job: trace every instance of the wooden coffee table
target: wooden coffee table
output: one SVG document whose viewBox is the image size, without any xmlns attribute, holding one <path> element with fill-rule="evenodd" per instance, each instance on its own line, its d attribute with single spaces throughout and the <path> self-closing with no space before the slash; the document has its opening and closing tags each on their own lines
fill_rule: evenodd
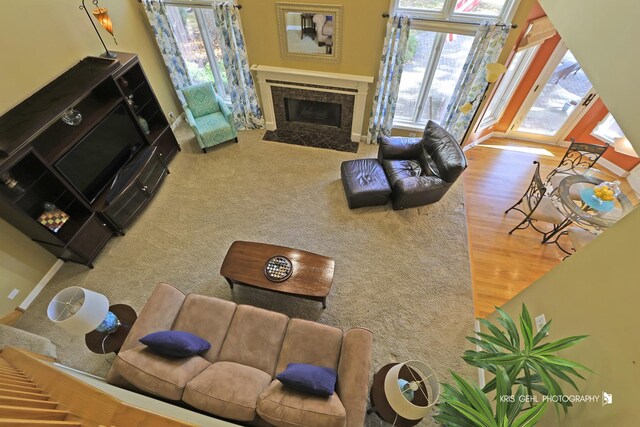
<svg viewBox="0 0 640 427">
<path fill-rule="evenodd" d="M 232 289 L 234 284 L 239 284 L 295 296 L 321 302 L 323 307 L 326 308 L 326 298 L 330 291 L 334 274 L 335 261 L 330 258 L 309 252 L 280 246 L 253 242 L 237 241 L 231 245 L 221 266 L 220 273 L 227 281 Z M 281 255 L 290 259 L 293 266 L 293 272 L 289 278 L 281 282 L 272 282 L 265 276 L 264 269 L 266 263 L 272 256 Z"/>
</svg>

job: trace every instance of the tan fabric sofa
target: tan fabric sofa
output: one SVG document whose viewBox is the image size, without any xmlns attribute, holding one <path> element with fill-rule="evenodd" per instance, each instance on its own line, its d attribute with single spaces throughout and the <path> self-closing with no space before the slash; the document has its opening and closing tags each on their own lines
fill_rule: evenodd
<svg viewBox="0 0 640 427">
<path fill-rule="evenodd" d="M 283 314 L 202 295 L 191 294 L 187 296 L 177 289 L 167 284 L 159 284 L 145 305 L 112 366 L 107 378 L 108 382 L 122 387 L 135 388 L 169 400 L 182 401 L 194 407 L 220 417 L 254 425 L 333 427 L 338 426 L 363 426 L 365 418 L 372 337 L 372 333 L 366 329 L 354 328 L 346 332 L 336 328 L 300 319 L 290 319 Z M 299 393 L 285 387 L 274 376 L 295 361 L 334 368 L 338 374 L 336 393 L 328 398 Z M 151 332 L 172 329 L 193 333 L 209 341 L 212 349 L 201 355 L 180 359 L 174 359 L 156 355 L 137 340 Z"/>
</svg>

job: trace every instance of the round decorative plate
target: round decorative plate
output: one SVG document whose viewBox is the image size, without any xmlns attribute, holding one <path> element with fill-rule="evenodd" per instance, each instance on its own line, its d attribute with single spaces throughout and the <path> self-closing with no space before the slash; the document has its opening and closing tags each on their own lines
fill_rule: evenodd
<svg viewBox="0 0 640 427">
<path fill-rule="evenodd" d="M 293 271 L 293 267 L 291 261 L 285 256 L 278 255 L 269 259 L 265 265 L 264 269 L 264 273 L 267 279 L 274 282 L 280 282 L 284 281 L 290 277 Z"/>
</svg>

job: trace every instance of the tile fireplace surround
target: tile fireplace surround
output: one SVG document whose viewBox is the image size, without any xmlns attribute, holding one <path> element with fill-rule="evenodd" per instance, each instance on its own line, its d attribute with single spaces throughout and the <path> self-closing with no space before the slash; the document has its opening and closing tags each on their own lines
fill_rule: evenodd
<svg viewBox="0 0 640 427">
<path fill-rule="evenodd" d="M 262 65 L 252 65 L 251 70 L 255 72 L 258 81 L 267 130 L 272 131 L 278 129 L 282 131 L 322 132 L 356 143 L 361 141 L 365 105 L 369 86 L 373 81 L 373 77 L 266 66 Z M 304 123 L 296 121 L 288 121 L 285 106 L 285 98 L 292 98 L 311 101 L 340 104 L 341 108 L 340 126 L 336 127 L 319 124 Z"/>
</svg>

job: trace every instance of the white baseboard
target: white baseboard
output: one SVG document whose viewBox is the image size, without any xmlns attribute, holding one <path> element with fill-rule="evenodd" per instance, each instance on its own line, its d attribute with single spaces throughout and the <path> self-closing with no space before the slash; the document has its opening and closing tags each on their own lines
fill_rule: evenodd
<svg viewBox="0 0 640 427">
<path fill-rule="evenodd" d="M 22 310 L 26 310 L 44 288 L 48 283 L 55 275 L 58 271 L 64 264 L 63 260 L 58 259 L 44 276 L 29 294 L 18 307 L 18 308 Z"/>
<path fill-rule="evenodd" d="M 629 174 L 629 172 L 620 167 L 608 160 L 602 157 L 596 162 L 602 166 L 615 174 L 620 177 L 627 177 Z"/>
<path fill-rule="evenodd" d="M 482 388 L 486 385 L 485 373 L 484 369 L 480 368 L 478 368 L 478 383 L 481 389 Z M 476 319 L 475 318 L 474 329 L 476 333 L 477 333 L 481 332 L 480 322 Z M 476 351 L 480 351 L 483 350 L 479 347 L 481 346 L 476 345 Z"/>
<path fill-rule="evenodd" d="M 495 136 L 495 132 L 491 132 L 486 135 L 476 140 L 475 140 L 469 144 L 465 145 L 461 150 L 466 151 L 474 147 L 491 138 Z"/>
<path fill-rule="evenodd" d="M 184 119 L 185 116 L 184 111 L 183 113 L 179 115 L 176 119 L 171 125 L 171 129 L 174 130 L 179 126 Z"/>
</svg>

